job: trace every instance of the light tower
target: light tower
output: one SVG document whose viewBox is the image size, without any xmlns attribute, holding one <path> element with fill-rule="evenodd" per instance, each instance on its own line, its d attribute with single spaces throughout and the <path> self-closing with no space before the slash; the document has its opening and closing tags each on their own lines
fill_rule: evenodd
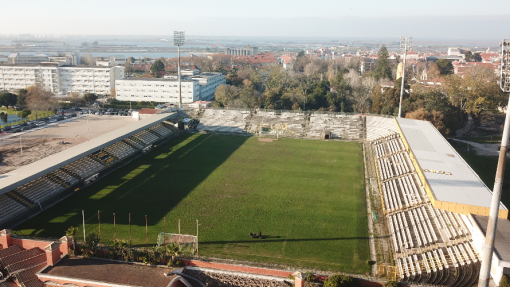
<svg viewBox="0 0 510 287">
<path fill-rule="evenodd" d="M 408 36 L 404 36 L 399 39 L 401 39 L 400 46 L 402 52 L 404 52 L 402 76 L 401 85 L 400 100 L 399 109 L 399 113 L 398 115 L 400 119 L 402 116 L 402 106 L 404 89 L 405 75 L 406 60 L 407 52 L 411 49 L 411 45 L 412 37 Z"/>
<path fill-rule="evenodd" d="M 185 32 L 183 31 L 174 31 L 174 46 L 178 46 L 178 76 L 179 96 L 179 109 L 182 109 L 182 104 L 181 85 L 181 78 L 180 59 L 180 46 L 183 46 L 185 42 Z"/>
<path fill-rule="evenodd" d="M 510 118 L 510 96 L 507 108 L 506 115 L 497 168 L 492 198 L 491 203 L 488 223 L 485 241 L 482 250 L 482 262 L 478 285 L 480 287 L 488 287 L 489 285 L 491 265 L 497 226 L 501 194 L 501 190 L 503 185 L 504 173 L 506 160 L 507 146 L 509 138 Z M 500 43 L 501 47 L 501 61 L 500 86 L 503 92 L 508 93 L 510 92 L 510 39 L 505 39 Z"/>
</svg>

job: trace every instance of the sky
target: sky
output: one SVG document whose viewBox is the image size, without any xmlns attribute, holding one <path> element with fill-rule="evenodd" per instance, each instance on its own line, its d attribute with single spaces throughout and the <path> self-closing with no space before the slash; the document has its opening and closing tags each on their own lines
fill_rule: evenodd
<svg viewBox="0 0 510 287">
<path fill-rule="evenodd" d="M 79 1 L 75 0 L 15 0 L 2 3 L 2 17 L 0 17 L 0 34 L 49 34 L 72 35 L 169 35 L 175 30 L 185 30 L 187 35 L 204 36 L 288 37 L 397 37 L 401 35 L 413 35 L 413 37 L 467 39 L 498 39 L 510 37 L 510 0 L 487 0 L 483 1 L 463 0 L 429 0 L 425 1 L 379 0 L 289 0 L 285 1 L 277 0 L 237 1 L 225 0 L 195 0 L 191 1 L 175 0 L 102 0 Z"/>
</svg>

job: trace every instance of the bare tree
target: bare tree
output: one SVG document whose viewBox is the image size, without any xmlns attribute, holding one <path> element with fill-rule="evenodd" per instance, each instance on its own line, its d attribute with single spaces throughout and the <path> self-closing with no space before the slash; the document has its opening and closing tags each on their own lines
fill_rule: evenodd
<svg viewBox="0 0 510 287">
<path fill-rule="evenodd" d="M 90 54 L 86 54 L 80 57 L 82 58 L 80 59 L 82 64 L 90 66 L 95 66 L 96 64 L 95 58 Z"/>
<path fill-rule="evenodd" d="M 363 77 L 358 74 L 356 70 L 351 69 L 344 77 L 348 82 L 352 90 L 348 97 L 349 102 L 351 102 L 354 111 L 360 113 L 368 113 L 370 109 L 370 102 L 369 100 L 373 89 L 379 82 L 372 77 Z"/>
<path fill-rule="evenodd" d="M 34 85 L 27 88 L 27 92 L 26 105 L 31 111 L 35 111 L 36 119 L 39 111 L 48 111 L 53 109 L 57 106 L 57 102 L 53 97 L 53 93 L 46 91 L 44 91 L 40 85 Z"/>
</svg>

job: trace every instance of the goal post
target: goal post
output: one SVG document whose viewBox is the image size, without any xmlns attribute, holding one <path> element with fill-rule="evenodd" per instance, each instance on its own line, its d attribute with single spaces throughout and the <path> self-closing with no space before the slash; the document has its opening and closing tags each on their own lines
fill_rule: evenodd
<svg viewBox="0 0 510 287">
<path fill-rule="evenodd" d="M 187 255 L 196 255 L 198 250 L 198 237 L 193 235 L 180 234 L 172 233 L 165 233 L 161 232 L 158 236 L 158 247 L 165 245 L 170 245 L 174 243 L 179 247 L 180 253 Z"/>
</svg>

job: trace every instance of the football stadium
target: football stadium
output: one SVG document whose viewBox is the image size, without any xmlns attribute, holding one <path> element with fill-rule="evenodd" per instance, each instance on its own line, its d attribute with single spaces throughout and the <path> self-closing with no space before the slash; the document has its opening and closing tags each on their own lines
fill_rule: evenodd
<svg viewBox="0 0 510 287">
<path fill-rule="evenodd" d="M 70 226 L 78 226 L 77 240 L 82 242 L 84 234 L 95 232 L 104 240 L 123 240 L 136 247 L 155 246 L 162 234 L 193 235 L 199 240 L 193 258 L 204 260 L 286 269 L 361 274 L 367 273 L 401 282 L 450 286 L 473 286 L 479 278 L 480 253 L 484 239 L 492 192 L 430 122 L 379 116 L 321 112 L 203 109 L 158 114 L 126 125 L 0 176 L 0 231 L 15 238 L 39 238 L 58 241 Z M 501 203 L 492 277 L 497 282 L 510 266 L 508 209 Z M 42 257 L 36 251 L 9 265 L 0 265 L 6 277 L 23 273 L 20 282 L 33 280 L 38 268 L 16 267 L 19 261 Z M 0 246 L 0 258 L 13 256 L 9 246 Z"/>
</svg>

